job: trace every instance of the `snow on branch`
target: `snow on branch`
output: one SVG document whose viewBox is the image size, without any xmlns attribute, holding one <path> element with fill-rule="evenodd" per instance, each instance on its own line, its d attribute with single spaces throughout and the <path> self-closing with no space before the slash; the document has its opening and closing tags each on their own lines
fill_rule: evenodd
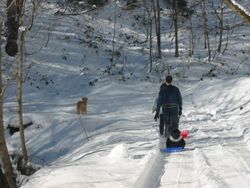
<svg viewBox="0 0 250 188">
<path fill-rule="evenodd" d="M 239 4 L 234 0 L 223 0 L 226 5 L 237 14 L 241 16 L 246 22 L 250 24 L 250 14 L 244 7 Z"/>
</svg>

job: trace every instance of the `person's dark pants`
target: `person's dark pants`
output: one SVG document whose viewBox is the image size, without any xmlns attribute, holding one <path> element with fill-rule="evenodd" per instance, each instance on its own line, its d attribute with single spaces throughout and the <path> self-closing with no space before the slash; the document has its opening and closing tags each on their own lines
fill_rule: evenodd
<svg viewBox="0 0 250 188">
<path fill-rule="evenodd" d="M 178 129 L 179 125 L 179 121 L 178 108 L 164 108 L 163 111 L 164 120 L 165 128 L 165 137 L 166 137 L 171 134 L 172 131 L 176 129 Z"/>
<path fill-rule="evenodd" d="M 160 135 L 163 135 L 164 133 L 164 118 L 163 114 L 160 114 L 160 118 L 158 119 L 160 119 L 159 126 Z"/>
</svg>

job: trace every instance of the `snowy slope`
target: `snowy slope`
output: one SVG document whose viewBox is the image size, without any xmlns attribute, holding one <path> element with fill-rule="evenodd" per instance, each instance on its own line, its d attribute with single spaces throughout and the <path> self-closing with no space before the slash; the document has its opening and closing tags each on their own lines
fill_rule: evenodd
<svg viewBox="0 0 250 188">
<path fill-rule="evenodd" d="M 128 187 L 142 188 L 165 187 L 239 187 L 249 188 L 250 178 L 250 134 L 249 79 L 250 30 L 246 24 L 235 28 L 229 35 L 228 49 L 224 55 L 216 53 L 216 45 L 212 46 L 215 57 L 211 63 L 207 63 L 207 51 L 203 49 L 202 30 L 196 29 L 195 36 L 197 41 L 195 53 L 192 58 L 188 57 L 188 33 L 185 29 L 185 23 L 180 34 L 181 58 L 174 58 L 173 43 L 173 36 L 166 32 L 162 33 L 163 51 L 163 60 L 154 60 L 154 71 L 148 74 L 148 43 L 144 43 L 146 30 L 142 17 L 144 13 L 141 9 L 121 11 L 125 1 L 119 1 L 116 7 L 112 0 L 106 6 L 86 14 L 66 16 L 57 13 L 63 9 L 54 3 L 43 4 L 43 8 L 37 14 L 32 31 L 27 33 L 25 70 L 29 73 L 24 86 L 24 113 L 26 121 L 30 120 L 35 124 L 27 129 L 25 133 L 30 161 L 42 169 L 30 177 L 18 176 L 22 188 L 49 188 Z M 160 85 L 167 72 L 167 66 L 174 76 L 174 84 L 180 88 L 183 98 L 183 114 L 180 121 L 180 130 L 190 129 L 190 136 L 187 140 L 187 152 L 168 154 L 159 152 L 158 123 L 153 121 L 152 106 Z M 14 82 L 7 90 L 4 106 L 5 125 L 16 121 L 17 104 L 16 99 L 16 87 Z M 76 115 L 76 104 L 84 95 L 89 98 L 88 112 L 86 116 Z M 10 137 L 6 130 L 6 136 L 12 150 L 18 150 L 20 146 L 18 133 Z M 116 66 L 111 70 L 112 77 L 106 73 L 112 62 L 113 39 L 116 53 L 114 60 Z M 168 31 L 171 21 L 164 17 L 162 26 L 164 31 Z M 226 18 L 236 20 L 234 24 L 241 23 L 241 19 L 235 17 L 233 13 L 228 13 Z M 4 53 L 4 63 L 15 62 L 14 58 L 8 58 Z M 115 8 L 117 12 L 116 31 L 114 38 L 114 26 Z M 201 20 L 198 14 L 193 21 L 199 26 Z M 219 38 L 211 34 L 212 42 Z M 165 70 L 157 73 L 157 69 Z M 164 14 L 169 11 L 164 9 Z"/>
<path fill-rule="evenodd" d="M 29 144 L 30 149 L 40 151 L 35 154 L 46 159 L 45 155 L 49 157 L 48 153 L 61 156 L 38 171 L 24 187 L 191 187 L 235 187 L 239 185 L 248 188 L 250 179 L 249 173 L 250 161 L 249 149 L 250 145 L 249 108 L 249 100 L 246 95 L 250 92 L 247 88 L 249 79 L 243 78 L 227 80 L 207 80 L 196 83 L 178 83 L 183 92 L 184 104 L 184 114 L 181 119 L 180 129 L 190 129 L 190 136 L 186 141 L 189 150 L 181 153 L 167 154 L 159 152 L 159 140 L 157 130 L 157 124 L 152 121 L 153 116 L 150 111 L 157 86 L 150 84 L 131 85 L 127 86 L 114 84 L 100 88 L 98 93 L 94 94 L 93 98 L 107 109 L 103 114 L 93 114 L 91 109 L 88 116 L 83 118 L 83 124 L 71 123 L 60 124 L 50 127 L 55 131 L 47 130 L 40 134 L 40 138 L 47 137 L 48 142 L 43 149 L 36 145 Z M 48 151 L 52 142 L 56 142 L 58 136 L 62 137 L 58 146 L 53 146 L 53 151 Z M 80 128 L 85 125 L 90 140 L 86 142 L 85 134 Z M 118 114 L 116 107 L 116 101 L 121 101 Z M 99 96 L 105 97 L 105 102 L 98 101 Z M 65 155 L 60 154 L 67 146 L 68 150 Z M 119 94 L 112 91 L 119 87 Z M 102 91 L 106 91 L 104 96 Z M 93 119 L 98 120 L 93 123 Z"/>
</svg>

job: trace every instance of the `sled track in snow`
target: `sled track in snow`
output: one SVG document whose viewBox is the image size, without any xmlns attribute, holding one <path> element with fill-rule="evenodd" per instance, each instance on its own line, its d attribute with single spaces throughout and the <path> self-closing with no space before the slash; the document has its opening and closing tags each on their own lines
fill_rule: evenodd
<svg viewBox="0 0 250 188">
<path fill-rule="evenodd" d="M 164 173 L 161 178 L 161 180 L 158 184 L 157 187 L 192 187 L 192 183 L 194 182 L 195 175 L 195 171 L 194 154 L 195 150 L 189 150 L 181 152 L 173 153 L 172 153 L 168 156 L 165 158 Z"/>
<path fill-rule="evenodd" d="M 164 162 L 165 164 L 164 158 L 169 154 L 165 153 L 163 154 L 159 151 L 157 151 L 150 156 L 152 157 L 149 157 L 147 164 L 146 163 L 145 168 L 142 173 L 137 180 L 134 186 L 134 188 L 156 188 L 160 181 L 163 173 L 164 173 Z"/>
<path fill-rule="evenodd" d="M 242 134 L 237 134 L 237 130 L 233 128 L 219 128 L 214 125 L 208 125 L 207 122 L 201 122 L 203 123 L 194 125 L 196 131 L 192 133 L 190 137 L 186 140 L 186 148 L 193 148 L 182 152 L 172 153 L 164 153 L 157 151 L 150 156 L 144 170 L 137 180 L 134 187 L 137 188 L 171 188 L 202 187 L 225 188 L 238 188 L 239 186 L 242 188 L 249 188 L 250 176 L 250 154 L 247 143 Z M 200 125 L 204 123 L 206 125 Z"/>
</svg>

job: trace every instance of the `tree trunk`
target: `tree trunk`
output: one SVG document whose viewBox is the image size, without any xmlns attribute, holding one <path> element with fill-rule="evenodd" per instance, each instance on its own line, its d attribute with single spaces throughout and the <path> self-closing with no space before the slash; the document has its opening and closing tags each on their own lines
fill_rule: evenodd
<svg viewBox="0 0 250 188">
<path fill-rule="evenodd" d="M 220 27 L 220 34 L 219 39 L 218 52 L 221 52 L 222 43 L 223 35 L 223 31 L 224 17 L 224 10 L 222 1 L 221 0 L 220 15 L 219 19 Z"/>
<path fill-rule="evenodd" d="M 205 44 L 205 50 L 207 47 L 208 53 L 208 60 L 210 63 L 211 59 L 211 51 L 209 37 L 208 26 L 208 22 L 206 10 L 205 0 L 203 0 L 202 5 L 203 12 L 204 24 L 204 28 Z"/>
<path fill-rule="evenodd" d="M 22 105 L 23 107 L 22 96 L 22 91 L 23 73 L 24 54 L 24 44 L 25 32 L 26 32 L 24 27 L 23 26 L 23 13 L 24 7 L 23 0 L 19 0 L 19 4 L 18 5 L 20 14 L 19 19 L 19 26 L 20 24 L 21 28 L 19 28 L 19 46 L 18 44 L 19 50 L 18 69 L 18 106 L 19 124 L 19 128 L 20 140 L 22 149 L 22 153 L 23 161 L 22 159 L 23 165 L 22 163 L 22 168 L 26 168 L 25 167 L 28 161 L 28 156 L 26 146 L 24 133 L 23 116 L 23 112 Z"/>
<path fill-rule="evenodd" d="M 158 53 L 158 58 L 161 58 L 162 57 L 161 52 L 161 29 L 160 14 L 160 9 L 159 0 L 157 0 L 157 45 L 158 49 L 157 47 Z"/>
<path fill-rule="evenodd" d="M 204 48 L 207 49 L 207 35 L 206 37 L 207 33 L 207 22 L 206 18 L 207 20 L 206 15 L 205 4 L 204 0 L 203 0 L 201 4 L 202 13 L 204 21 L 203 24 L 204 38 Z"/>
<path fill-rule="evenodd" d="M 149 72 L 153 71 L 152 70 L 152 50 L 153 46 L 152 41 L 153 43 L 152 38 L 152 18 L 150 13 L 149 15 L 149 63 L 150 67 L 149 68 Z M 151 14 L 151 9 L 149 11 Z"/>
<path fill-rule="evenodd" d="M 189 56 L 192 57 L 194 53 L 194 40 L 193 25 L 192 18 L 190 18 L 190 43 Z"/>
<path fill-rule="evenodd" d="M 155 5 L 154 0 L 152 0 L 154 14 L 155 22 L 155 26 L 157 41 L 157 57 L 160 58 L 162 57 L 161 52 L 161 30 L 160 15 L 160 11 L 159 0 L 156 0 L 156 8 Z"/>
<path fill-rule="evenodd" d="M 1 60 L 2 56 L 1 51 L 1 47 L 0 50 L 0 156 L 2 163 L 3 168 L 5 173 L 8 184 L 10 188 L 15 188 L 17 187 L 16 184 L 15 176 L 13 170 L 12 163 L 11 163 L 7 148 L 6 143 L 4 132 L 3 110 L 3 96 L 4 96 L 3 92 L 2 73 L 2 62 Z M 0 33 L 2 33 L 2 27 L 3 21 L 2 17 L 0 17 Z M 1 40 L 2 42 L 1 35 L 0 36 L 0 47 L 1 45 Z"/>
<path fill-rule="evenodd" d="M 175 57 L 179 57 L 179 53 L 178 40 L 178 5 L 177 1 L 175 1 L 174 10 L 175 8 L 174 13 L 174 19 L 175 35 Z"/>
<path fill-rule="evenodd" d="M 22 149 L 23 165 L 22 167 L 25 167 L 28 161 L 27 149 L 26 148 L 24 132 L 23 119 L 23 113 L 22 104 L 23 106 L 22 97 L 22 89 L 23 75 L 23 71 L 24 53 L 24 41 L 25 31 L 21 30 L 20 29 L 19 42 L 19 51 L 18 70 L 18 106 L 19 124 L 19 130 L 21 145 Z"/>
<path fill-rule="evenodd" d="M 114 25 L 113 32 L 112 47 L 112 54 L 111 69 L 113 67 L 114 63 L 113 64 L 115 53 L 115 43 L 116 29 L 117 14 L 117 5 L 115 1 L 114 14 L 115 12 L 114 19 Z"/>
<path fill-rule="evenodd" d="M 7 43 L 5 47 L 5 49 L 6 53 L 10 56 L 14 56 L 17 54 L 18 50 L 17 42 L 18 34 L 18 25 L 17 12 L 17 8 L 16 1 L 11 0 L 7 0 Z"/>
<path fill-rule="evenodd" d="M 146 28 L 145 26 L 146 30 L 146 38 L 145 42 L 148 42 L 149 36 L 149 19 L 148 18 L 150 13 L 149 12 L 149 5 L 148 0 L 144 0 L 143 3 L 144 1 L 144 17 L 146 21 L 147 19 Z"/>
</svg>

